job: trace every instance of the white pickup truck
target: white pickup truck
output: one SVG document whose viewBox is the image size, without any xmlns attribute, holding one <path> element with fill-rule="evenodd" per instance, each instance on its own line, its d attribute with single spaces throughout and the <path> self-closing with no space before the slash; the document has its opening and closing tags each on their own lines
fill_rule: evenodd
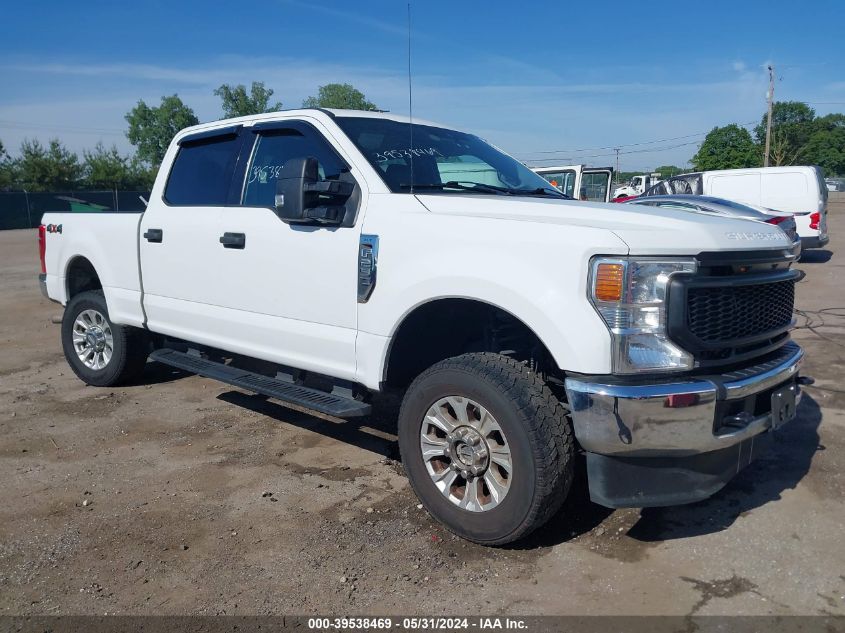
<svg viewBox="0 0 845 633">
<path fill-rule="evenodd" d="M 45 214 L 40 232 L 43 292 L 65 307 L 60 336 L 68 364 L 84 382 L 100 387 L 140 379 L 148 358 L 336 417 L 369 415 L 371 394 L 390 388 L 404 391 L 397 430 L 403 463 L 413 489 L 431 514 L 460 536 L 486 544 L 503 544 L 523 537 L 555 513 L 568 493 L 579 454 L 585 456 L 591 498 L 611 508 L 691 503 L 714 493 L 757 456 L 772 431 L 795 416 L 803 351 L 790 340 L 796 272 L 788 239 L 777 226 L 691 213 L 572 201 L 522 164 L 472 134 L 388 114 L 313 109 L 273 113 L 205 124 L 179 132 L 166 154 L 144 213 Z M 245 369 L 243 360 L 270 368 L 261 372 Z"/>
</svg>

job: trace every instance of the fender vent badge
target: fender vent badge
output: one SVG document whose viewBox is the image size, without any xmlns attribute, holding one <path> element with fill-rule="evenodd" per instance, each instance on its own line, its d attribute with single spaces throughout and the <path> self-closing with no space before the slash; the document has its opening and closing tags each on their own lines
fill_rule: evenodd
<svg viewBox="0 0 845 633">
<path fill-rule="evenodd" d="M 358 303 L 366 303 L 369 299 L 374 289 L 376 282 L 379 239 L 377 235 L 362 234 L 360 238 L 358 268 L 358 282 L 357 291 Z"/>
</svg>

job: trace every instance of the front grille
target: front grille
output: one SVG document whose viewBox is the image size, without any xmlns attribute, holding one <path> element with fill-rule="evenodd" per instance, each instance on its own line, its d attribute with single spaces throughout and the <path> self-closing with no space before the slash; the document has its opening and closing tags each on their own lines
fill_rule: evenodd
<svg viewBox="0 0 845 633">
<path fill-rule="evenodd" d="M 690 288 L 688 293 L 687 324 L 691 333 L 700 340 L 708 343 L 738 341 L 767 334 L 780 332 L 791 324 L 794 304 L 794 281 L 790 279 L 773 283 L 745 286 L 734 286 Z"/>
<path fill-rule="evenodd" d="M 788 332 L 793 323 L 794 287 L 802 273 L 785 267 L 764 271 L 769 262 L 751 268 L 751 272 L 740 272 L 747 267 L 731 261 L 730 265 L 708 265 L 697 275 L 678 276 L 670 282 L 668 294 L 668 319 L 667 326 L 669 337 L 683 349 L 693 354 L 698 368 L 724 366 L 758 357 L 779 348 L 789 340 Z"/>
</svg>

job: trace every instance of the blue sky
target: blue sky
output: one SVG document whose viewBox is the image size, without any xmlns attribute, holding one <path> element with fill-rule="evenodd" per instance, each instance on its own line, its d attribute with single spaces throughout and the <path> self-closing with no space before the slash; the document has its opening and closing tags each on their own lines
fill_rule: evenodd
<svg viewBox="0 0 845 633">
<path fill-rule="evenodd" d="M 845 112 L 845 3 L 840 0 L 697 2 L 450 2 L 412 1 L 414 93 L 414 115 L 475 132 L 523 160 L 600 165 L 615 163 L 612 147 L 621 146 L 620 167 L 625 170 L 686 163 L 707 130 L 718 124 L 756 122 L 765 110 L 766 64 L 772 61 L 777 69 L 776 99 L 809 101 L 818 113 Z M 76 152 L 100 141 L 129 152 L 123 116 L 140 98 L 153 105 L 164 95 L 178 93 L 203 121 L 221 118 L 219 99 L 211 93 L 219 84 L 264 81 L 287 107 L 295 107 L 327 82 L 351 82 L 383 109 L 407 114 L 406 2 L 382 0 L 352 2 L 265 0 L 250 2 L 172 1 L 71 3 L 47 0 L 9 6 L 0 25 L 0 140 L 14 152 L 22 139 L 59 137 Z"/>
</svg>

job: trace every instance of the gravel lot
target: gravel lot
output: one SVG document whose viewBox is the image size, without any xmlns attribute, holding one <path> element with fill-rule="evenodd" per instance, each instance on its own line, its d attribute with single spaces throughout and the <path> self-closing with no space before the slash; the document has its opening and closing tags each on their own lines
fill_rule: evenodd
<svg viewBox="0 0 845 633">
<path fill-rule="evenodd" d="M 808 273 L 798 290 L 798 307 L 808 312 L 794 336 L 808 351 L 805 373 L 818 379 L 805 393 L 797 419 L 779 433 L 774 451 L 710 500 L 689 506 L 640 511 L 603 509 L 575 493 L 549 527 L 513 549 L 488 549 L 460 541 L 434 523 L 420 508 L 400 470 L 393 431 L 397 403 L 381 401 L 373 418 L 347 422 L 296 411 L 209 380 L 149 364 L 143 384 L 117 389 L 88 388 L 75 378 L 62 357 L 57 326 L 49 322 L 62 308 L 43 299 L 37 289 L 37 252 L 35 231 L 0 231 L 0 614 L 588 614 L 845 614 L 845 480 L 843 476 L 845 441 L 845 256 L 840 246 L 845 230 L 845 195 L 831 203 L 830 225 L 833 241 L 830 250 L 810 252 L 798 266 Z M 835 314 L 815 312 L 826 308 L 841 308 Z"/>
</svg>

